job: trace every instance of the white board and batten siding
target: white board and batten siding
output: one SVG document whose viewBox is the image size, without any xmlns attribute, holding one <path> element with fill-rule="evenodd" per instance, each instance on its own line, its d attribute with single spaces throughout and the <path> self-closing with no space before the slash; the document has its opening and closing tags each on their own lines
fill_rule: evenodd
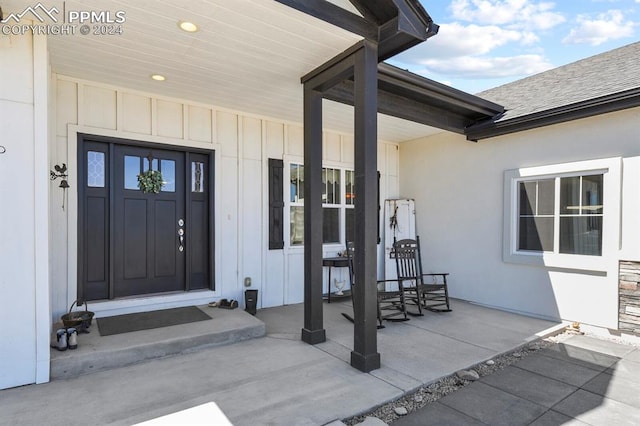
<svg viewBox="0 0 640 426">
<path fill-rule="evenodd" d="M 48 83 L 47 40 L 45 36 L 0 36 L 0 123 L 0 233 L 4 241 L 0 244 L 0 340 L 0 389 L 48 381 L 50 356 L 49 337 L 49 266 L 48 257 L 49 244 L 48 193 L 51 185 L 48 174 L 49 166 L 47 147 L 49 115 L 47 104 L 49 88 Z"/>
<path fill-rule="evenodd" d="M 303 272 L 302 249 L 286 247 L 282 250 L 268 250 L 268 158 L 284 159 L 286 169 L 289 162 L 303 162 L 303 131 L 300 124 L 246 114 L 217 107 L 149 94 L 54 74 L 51 79 L 55 89 L 55 143 L 51 148 L 50 164 L 67 163 L 71 173 L 67 204 L 68 208 L 63 211 L 56 196 L 51 199 L 51 212 L 53 321 L 59 317 L 76 297 L 77 239 L 77 176 L 77 133 L 83 133 L 211 150 L 215 151 L 215 244 L 216 292 L 197 292 L 185 298 L 166 298 L 166 304 L 192 303 L 224 297 L 243 300 L 245 277 L 251 278 L 251 288 L 259 290 L 259 308 L 303 302 Z M 380 141 L 378 147 L 382 199 L 397 196 L 399 179 L 398 144 Z M 323 157 L 328 166 L 353 167 L 353 136 L 326 130 Z M 160 307 L 162 296 L 153 301 L 92 303 L 96 311 L 107 305 L 111 313 L 146 309 L 144 305 Z M 327 248 L 327 255 L 334 255 L 341 248 L 333 246 Z"/>
</svg>

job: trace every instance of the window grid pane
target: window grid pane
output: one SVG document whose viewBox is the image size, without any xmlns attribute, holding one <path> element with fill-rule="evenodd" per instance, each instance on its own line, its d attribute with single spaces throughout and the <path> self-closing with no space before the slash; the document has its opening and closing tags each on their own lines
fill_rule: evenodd
<svg viewBox="0 0 640 426">
<path fill-rule="evenodd" d="M 603 189 L 603 175 L 594 175 L 590 176 L 582 176 L 582 185 L 581 189 L 582 195 L 582 214 L 589 215 L 603 214 L 603 201 L 602 197 Z"/>
<path fill-rule="evenodd" d="M 587 216 L 569 216 L 560 218 L 560 243 L 559 252 L 565 254 L 570 254 L 593 255 L 600 256 L 602 251 L 602 217 L 589 215 Z"/>
<path fill-rule="evenodd" d="M 132 190 L 139 190 L 137 177 L 140 173 L 140 157 L 136 156 L 124 156 L 124 185 L 125 189 Z"/>
<path fill-rule="evenodd" d="M 554 179 L 528 181 L 519 183 L 519 214 L 518 237 L 518 250 L 527 251 L 553 251 L 554 247 L 554 217 L 555 183 Z"/>
<path fill-rule="evenodd" d="M 162 192 L 175 192 L 176 186 L 176 182 L 175 161 L 162 159 L 160 162 L 160 172 L 162 173 L 163 181 L 163 185 L 161 189 Z"/>
<path fill-rule="evenodd" d="M 323 243 L 340 243 L 340 208 L 323 208 Z"/>
<path fill-rule="evenodd" d="M 323 187 L 322 199 L 324 204 L 341 204 L 341 170 L 330 168 L 322 168 L 322 189 Z"/>
<path fill-rule="evenodd" d="M 346 242 L 351 242 L 355 241 L 355 208 L 345 208 L 345 232 Z"/>
<path fill-rule="evenodd" d="M 304 242 L 304 208 L 299 206 L 292 206 L 290 209 L 290 245 L 302 245 Z"/>
<path fill-rule="evenodd" d="M 345 170 L 345 195 L 346 201 L 345 199 L 347 205 L 355 205 L 355 172 L 351 170 Z"/>
<path fill-rule="evenodd" d="M 304 190 L 303 186 L 304 178 L 304 166 L 297 164 L 291 164 L 290 167 L 290 202 L 295 203 L 302 203 L 304 200 Z"/>
</svg>

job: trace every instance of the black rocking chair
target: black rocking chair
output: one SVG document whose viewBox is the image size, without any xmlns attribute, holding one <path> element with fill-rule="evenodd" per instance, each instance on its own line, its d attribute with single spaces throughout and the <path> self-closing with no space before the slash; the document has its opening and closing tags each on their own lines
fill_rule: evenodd
<svg viewBox="0 0 640 426">
<path fill-rule="evenodd" d="M 377 309 L 378 329 L 386 328 L 384 327 L 382 320 L 395 321 L 406 321 L 408 320 L 404 294 L 404 289 L 400 285 L 398 289 L 393 291 L 382 291 L 378 289 L 377 285 L 389 282 L 397 283 L 397 280 L 382 280 L 376 282 L 377 300 Z M 348 259 L 352 300 L 353 304 L 354 293 L 359 290 L 356 282 L 353 265 L 353 260 L 354 248 L 353 243 L 348 242 L 345 252 Z M 345 318 L 352 322 L 355 320 L 347 313 L 341 313 Z"/>
<path fill-rule="evenodd" d="M 448 293 L 447 280 L 448 273 L 422 273 L 422 265 L 420 243 L 419 236 L 414 239 L 406 239 L 398 241 L 394 241 L 394 251 L 396 259 L 398 278 L 399 284 L 402 283 L 408 304 L 414 305 L 418 308 L 418 312 L 409 314 L 416 315 L 422 315 L 422 309 L 438 312 L 451 312 Z"/>
</svg>

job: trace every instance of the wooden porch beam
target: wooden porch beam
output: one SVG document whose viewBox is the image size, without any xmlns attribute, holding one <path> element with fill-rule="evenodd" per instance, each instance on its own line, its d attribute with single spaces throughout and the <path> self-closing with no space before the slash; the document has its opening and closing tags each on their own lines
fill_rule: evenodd
<svg viewBox="0 0 640 426">
<path fill-rule="evenodd" d="M 342 81 L 353 77 L 354 69 L 354 54 L 361 49 L 364 42 L 360 41 L 341 53 L 305 75 L 301 77 L 301 81 L 305 86 L 319 91 L 324 92 Z"/>
<path fill-rule="evenodd" d="M 378 90 L 378 112 L 422 124 L 454 132 L 460 134 L 464 134 L 464 128 L 471 123 L 469 119 L 461 115 L 443 109 L 387 92 Z M 354 106 L 354 81 L 344 81 L 325 93 L 325 98 L 334 101 Z"/>
</svg>

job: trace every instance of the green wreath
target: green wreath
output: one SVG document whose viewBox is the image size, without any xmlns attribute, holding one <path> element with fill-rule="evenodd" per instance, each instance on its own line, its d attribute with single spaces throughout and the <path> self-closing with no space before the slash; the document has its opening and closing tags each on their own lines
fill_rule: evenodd
<svg viewBox="0 0 640 426">
<path fill-rule="evenodd" d="M 163 177 L 160 171 L 156 170 L 147 170 L 137 176 L 139 189 L 144 193 L 152 193 L 156 194 L 160 192 L 161 189 L 164 185 Z"/>
</svg>

